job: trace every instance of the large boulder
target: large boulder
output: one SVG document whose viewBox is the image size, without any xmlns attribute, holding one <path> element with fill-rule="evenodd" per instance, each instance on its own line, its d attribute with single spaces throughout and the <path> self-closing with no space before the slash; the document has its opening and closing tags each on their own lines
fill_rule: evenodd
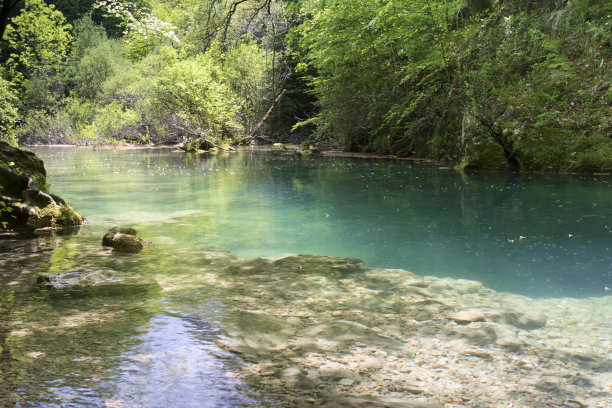
<svg viewBox="0 0 612 408">
<path fill-rule="evenodd" d="M 46 172 L 42 160 L 31 152 L 15 148 L 4 142 L 0 142 L 0 227 L 5 230 L 22 231 L 32 231 L 42 229 L 62 229 L 80 226 L 83 222 L 83 218 L 61 198 L 46 191 Z"/>
</svg>

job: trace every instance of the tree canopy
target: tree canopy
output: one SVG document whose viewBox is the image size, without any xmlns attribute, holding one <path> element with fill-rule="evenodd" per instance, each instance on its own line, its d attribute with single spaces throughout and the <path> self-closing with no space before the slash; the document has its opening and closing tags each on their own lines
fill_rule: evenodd
<svg viewBox="0 0 612 408">
<path fill-rule="evenodd" d="M 24 0 L 3 0 L 0 15 L 3 65 L 0 98 L 5 117 L 0 138 L 26 142 L 109 143 L 183 142 L 193 147 L 222 147 L 248 140 L 254 131 L 274 140 L 337 145 L 346 150 L 433 158 L 464 167 L 550 171 L 608 171 L 612 165 L 610 62 L 612 54 L 609 1 L 597 0 L 501 0 L 129 0 Z"/>
</svg>

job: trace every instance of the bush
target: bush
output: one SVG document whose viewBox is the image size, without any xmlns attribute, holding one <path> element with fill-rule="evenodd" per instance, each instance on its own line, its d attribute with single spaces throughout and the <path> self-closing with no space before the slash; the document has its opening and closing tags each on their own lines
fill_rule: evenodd
<svg viewBox="0 0 612 408">
<path fill-rule="evenodd" d="M 256 43 L 250 42 L 240 44 L 228 51 L 224 58 L 223 66 L 224 74 L 236 98 L 239 107 L 240 121 L 248 134 L 263 116 L 268 108 L 269 85 L 267 67 L 263 50 Z"/>
<path fill-rule="evenodd" d="M 102 89 L 104 82 L 114 74 L 118 67 L 122 62 L 122 51 L 120 45 L 115 41 L 106 39 L 95 46 L 86 50 L 81 58 L 75 64 L 73 71 L 73 75 L 71 79 L 74 87 L 74 92 L 79 98 L 95 99 Z"/>
<path fill-rule="evenodd" d="M 64 116 L 54 115 L 42 110 L 31 110 L 21 124 L 16 130 L 16 135 L 20 144 L 64 144 L 70 142 L 74 136 L 74 130 Z"/>
<path fill-rule="evenodd" d="M 238 104 L 230 87 L 225 83 L 222 70 L 209 55 L 203 55 L 178 62 L 162 70 L 156 78 L 152 91 L 151 105 L 152 113 L 158 116 L 158 125 L 169 132 L 174 132 L 187 137 L 204 137 L 212 141 L 219 141 L 227 137 L 241 127 L 236 121 Z"/>
<path fill-rule="evenodd" d="M 84 142 L 100 142 L 107 143 L 124 139 L 134 139 L 134 129 L 141 121 L 140 115 L 135 111 L 125 107 L 119 103 L 114 102 L 98 108 L 96 110 L 91 124 L 84 127 L 79 135 L 79 141 Z"/>
</svg>

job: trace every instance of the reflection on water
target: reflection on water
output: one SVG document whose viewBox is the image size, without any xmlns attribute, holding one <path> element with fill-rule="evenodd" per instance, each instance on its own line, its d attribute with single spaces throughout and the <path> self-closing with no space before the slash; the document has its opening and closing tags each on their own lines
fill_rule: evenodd
<svg viewBox="0 0 612 408">
<path fill-rule="evenodd" d="M 186 154 L 164 150 L 99 151 L 74 149 L 36 148 L 36 152 L 45 160 L 52 186 L 95 224 L 87 227 L 99 234 L 112 224 L 135 226 L 148 240 L 170 240 L 188 245 L 229 250 L 241 258 L 283 256 L 287 254 L 304 253 L 362 258 L 372 267 L 401 268 L 425 275 L 475 279 L 494 289 L 540 297 L 583 297 L 604 295 L 604 287 L 612 284 L 612 191 L 610 176 L 483 174 L 461 174 L 426 164 L 384 160 L 308 157 L 292 157 L 246 153 L 211 155 Z"/>
<path fill-rule="evenodd" d="M 135 407 L 175 406 L 186 407 L 248 407 L 257 406 L 256 401 L 245 393 L 237 392 L 237 389 L 246 389 L 247 385 L 235 380 L 233 355 L 223 351 L 210 340 L 219 334 L 220 326 L 207 328 L 212 322 L 190 322 L 187 317 L 160 315 L 152 319 L 148 325 L 139 330 L 143 332 L 140 338 L 142 344 L 118 359 L 119 374 L 110 379 L 116 388 L 114 401 L 122 406 Z"/>
<path fill-rule="evenodd" d="M 517 401 L 518 406 L 606 406 L 612 382 L 610 300 L 603 288 L 612 284 L 610 178 L 595 176 L 460 175 L 425 164 L 391 161 L 279 156 L 244 153 L 210 156 L 154 150 L 120 151 L 39 148 L 53 188 L 91 221 L 74 235 L 0 241 L 0 405 L 23 407 L 163 407 L 374 406 L 347 398 L 373 397 L 380 406 L 402 406 L 397 400 L 452 406 L 495 407 L 502 401 Z M 113 225 L 134 227 L 151 245 L 135 256 L 116 255 L 100 246 L 102 235 Z M 34 287 L 37 274 L 53 272 L 68 283 L 82 275 L 101 280 L 89 289 L 51 291 Z M 367 261 L 310 256 L 283 257 L 298 253 L 354 257 Z M 404 270 L 439 277 L 424 278 Z"/>
</svg>

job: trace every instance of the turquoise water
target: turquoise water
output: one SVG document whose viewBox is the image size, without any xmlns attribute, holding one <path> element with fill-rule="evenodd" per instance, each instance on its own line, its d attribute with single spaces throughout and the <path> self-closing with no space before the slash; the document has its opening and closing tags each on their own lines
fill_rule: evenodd
<svg viewBox="0 0 612 408">
<path fill-rule="evenodd" d="M 537 297 L 574 297 L 605 296 L 604 287 L 612 285 L 612 189 L 610 176 L 576 175 L 535 175 L 463 173 L 439 169 L 436 165 L 402 161 L 320 157 L 293 157 L 247 152 L 213 155 L 151 150 L 91 150 L 53 147 L 33 149 L 45 161 L 53 191 L 64 197 L 92 223 L 83 229 L 102 233 L 112 225 L 135 226 L 144 238 L 157 243 L 166 240 L 198 248 L 229 250 L 242 259 L 257 257 L 277 258 L 289 254 L 305 253 L 361 258 L 371 267 L 402 268 L 422 275 L 474 279 L 493 289 Z"/>
<path fill-rule="evenodd" d="M 0 239 L 0 407 L 65 407 L 142 408 L 175 407 L 285 407 L 346 406 L 339 398 L 360 396 L 422 401 L 449 407 L 499 407 L 501 401 L 515 401 L 517 406 L 563 406 L 569 398 L 593 407 L 609 407 L 612 297 L 603 288 L 611 286 L 612 218 L 610 176 L 577 176 L 458 173 L 431 164 L 389 160 L 286 156 L 252 151 L 213 155 L 154 150 L 96 150 L 37 146 L 34 150 L 45 162 L 52 191 L 66 199 L 89 220 L 81 229 L 68 235 L 39 235 L 31 239 Z M 135 255 L 116 254 L 101 245 L 102 234 L 115 225 L 135 228 L 151 245 Z M 49 290 L 35 287 L 37 274 L 52 273 L 60 277 L 99 276 L 101 282 L 85 290 Z M 461 310 L 476 311 L 482 316 L 469 325 L 458 324 L 452 315 Z M 324 256 L 363 258 L 369 269 L 352 260 Z"/>
</svg>

